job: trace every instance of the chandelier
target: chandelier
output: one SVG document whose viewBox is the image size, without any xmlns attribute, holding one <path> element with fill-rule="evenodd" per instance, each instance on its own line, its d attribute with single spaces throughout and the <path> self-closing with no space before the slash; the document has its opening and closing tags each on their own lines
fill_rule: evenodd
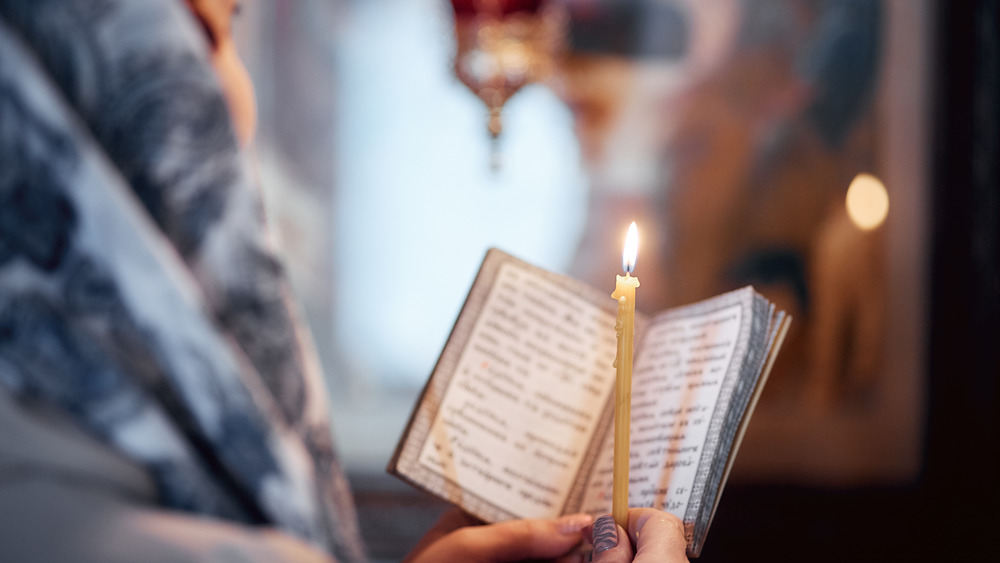
<svg viewBox="0 0 1000 563">
<path fill-rule="evenodd" d="M 454 70 L 458 79 L 482 101 L 488 110 L 487 130 L 495 144 L 503 128 L 502 110 L 506 102 L 525 85 L 546 80 L 553 72 L 553 60 L 561 39 L 560 12 L 544 0 L 450 0 L 454 12 L 456 47 Z"/>
</svg>

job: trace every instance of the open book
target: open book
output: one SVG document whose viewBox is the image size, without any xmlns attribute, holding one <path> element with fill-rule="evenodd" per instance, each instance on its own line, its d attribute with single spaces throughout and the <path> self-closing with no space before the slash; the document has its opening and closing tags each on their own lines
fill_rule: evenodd
<svg viewBox="0 0 1000 563">
<path fill-rule="evenodd" d="M 599 291 L 578 281 L 533 266 L 495 249 L 489 250 L 454 327 L 389 464 L 388 471 L 459 506 L 489 523 L 514 518 L 549 518 L 573 512 L 610 513 L 612 496 L 613 426 L 617 302 L 609 296 L 615 280 L 610 274 L 608 291 Z M 739 444 L 790 319 L 749 287 L 648 317 L 637 312 L 632 398 L 629 506 L 651 506 L 677 515 L 685 523 L 689 557 L 699 554 Z"/>
</svg>

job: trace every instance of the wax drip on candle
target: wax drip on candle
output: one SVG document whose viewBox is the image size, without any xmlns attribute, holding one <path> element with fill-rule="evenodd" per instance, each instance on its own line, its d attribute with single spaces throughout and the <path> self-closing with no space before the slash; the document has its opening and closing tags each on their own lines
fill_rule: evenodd
<svg viewBox="0 0 1000 563">
<path fill-rule="evenodd" d="M 629 485 L 631 397 L 631 385 L 635 313 L 635 293 L 640 281 L 631 275 L 636 263 L 638 241 L 636 223 L 632 222 L 629 228 L 623 252 L 623 268 L 626 272 L 626 276 L 616 275 L 616 288 L 611 297 L 618 301 L 618 312 L 616 322 L 616 332 L 618 344 L 614 365 L 616 372 L 614 423 L 614 451 L 612 503 L 612 516 L 619 525 L 627 528 L 628 524 Z"/>
</svg>

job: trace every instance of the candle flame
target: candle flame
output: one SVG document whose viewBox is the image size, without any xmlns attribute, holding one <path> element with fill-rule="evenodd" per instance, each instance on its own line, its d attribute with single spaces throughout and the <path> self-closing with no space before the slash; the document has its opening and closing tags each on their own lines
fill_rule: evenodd
<svg viewBox="0 0 1000 563">
<path fill-rule="evenodd" d="M 637 227 L 634 221 L 630 225 L 627 234 L 622 257 L 623 270 L 630 275 L 634 270 L 637 257 L 638 241 Z"/>
</svg>

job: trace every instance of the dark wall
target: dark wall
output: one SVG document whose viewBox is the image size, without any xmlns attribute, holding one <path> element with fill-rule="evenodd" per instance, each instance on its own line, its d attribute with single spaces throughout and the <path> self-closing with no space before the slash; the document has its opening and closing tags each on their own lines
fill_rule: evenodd
<svg viewBox="0 0 1000 563">
<path fill-rule="evenodd" d="M 925 359 L 928 370 L 928 414 L 922 470 L 918 481 L 910 486 L 837 490 L 802 487 L 760 486 L 728 486 L 701 561 L 980 561 L 997 559 L 996 537 L 1000 524 L 1000 266 L 1000 0 L 938 1 L 934 7 L 933 116 L 933 167 L 929 215 L 931 259 L 931 315 Z"/>
<path fill-rule="evenodd" d="M 934 193 L 932 202 L 933 246 L 931 348 L 928 359 L 931 372 L 926 474 L 928 501 L 943 521 L 948 542 L 965 555 L 996 553 L 995 545 L 987 552 L 987 544 L 995 540 L 1000 506 L 1000 436 L 997 410 L 1000 405 L 1000 0 L 940 2 L 936 100 Z"/>
</svg>

